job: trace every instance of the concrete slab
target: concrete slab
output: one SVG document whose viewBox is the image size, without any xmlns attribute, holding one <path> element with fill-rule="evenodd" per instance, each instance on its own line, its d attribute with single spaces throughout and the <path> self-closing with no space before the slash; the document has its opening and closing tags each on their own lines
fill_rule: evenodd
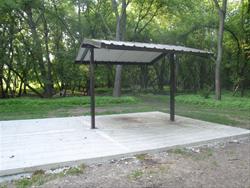
<svg viewBox="0 0 250 188">
<path fill-rule="evenodd" d="M 201 143 L 217 139 L 222 139 L 236 137 L 241 135 L 250 136 L 250 131 L 248 130 L 212 123 L 202 121 L 184 117 L 176 116 L 176 122 L 170 122 L 168 114 L 160 112 L 148 112 L 144 113 L 134 113 L 126 114 L 97 116 L 96 121 L 98 129 L 90 130 L 90 116 L 59 118 L 55 118 L 11 121 L 0 121 L 0 176 L 8 175 L 32 171 L 43 168 L 44 169 L 53 168 L 83 162 L 95 162 L 99 160 L 117 157 L 129 154 L 148 151 L 176 146 Z"/>
</svg>

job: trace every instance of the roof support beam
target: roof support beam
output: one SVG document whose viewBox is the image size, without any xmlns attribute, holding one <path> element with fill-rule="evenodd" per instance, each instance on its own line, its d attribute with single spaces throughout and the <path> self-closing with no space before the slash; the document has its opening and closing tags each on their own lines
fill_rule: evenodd
<svg viewBox="0 0 250 188">
<path fill-rule="evenodd" d="M 90 71 L 90 89 L 91 103 L 90 107 L 91 115 L 91 129 L 95 129 L 95 86 L 94 69 L 94 48 L 90 48 L 90 67 L 89 65 Z"/>
<path fill-rule="evenodd" d="M 85 50 L 84 50 L 82 55 L 81 58 L 80 62 L 83 63 L 84 61 L 84 59 L 87 54 L 89 50 L 89 48 L 85 48 Z"/>
<path fill-rule="evenodd" d="M 176 54 L 172 53 L 170 55 L 170 120 L 173 121 L 175 120 L 175 97 L 176 83 L 176 79 L 175 62 L 175 55 Z"/>
</svg>

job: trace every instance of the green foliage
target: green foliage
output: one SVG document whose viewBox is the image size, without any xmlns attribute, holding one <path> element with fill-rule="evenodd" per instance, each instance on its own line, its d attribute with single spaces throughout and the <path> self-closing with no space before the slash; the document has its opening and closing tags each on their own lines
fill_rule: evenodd
<svg viewBox="0 0 250 188">
<path fill-rule="evenodd" d="M 17 188 L 27 188 L 33 186 L 38 186 L 42 185 L 47 182 L 57 178 L 57 175 L 55 174 L 36 173 L 32 175 L 31 178 L 26 178 L 20 179 L 15 181 L 15 184 Z"/>
<path fill-rule="evenodd" d="M 33 176 L 40 175 L 44 175 L 45 173 L 45 171 L 40 169 L 41 170 L 37 170 L 31 175 Z"/>
<path fill-rule="evenodd" d="M 113 39 L 116 33 L 116 20 L 111 1 L 63 1 L 19 0 L 1 0 L 0 5 L 0 97 L 5 98 L 33 94 L 51 97 L 57 92 L 68 91 L 62 95 L 73 95 L 78 92 L 83 95 L 87 93 L 89 81 L 89 67 L 85 65 L 75 65 L 74 60 L 83 37 L 90 38 Z M 128 4 L 127 15 L 126 40 L 148 42 L 165 43 L 183 45 L 215 51 L 216 47 L 216 35 L 218 26 L 216 9 L 211 1 L 195 0 L 190 1 L 178 0 L 156 0 L 152 1 L 134 0 Z M 232 90 L 240 90 L 242 95 L 250 85 L 249 36 L 249 1 L 229 1 L 225 29 L 223 62 L 221 66 L 223 85 L 221 87 Z M 169 83 L 169 63 L 167 58 L 165 62 L 161 61 L 150 67 L 137 66 L 123 67 L 122 84 L 124 88 L 131 89 L 135 91 L 153 91 L 153 93 L 160 91 Z M 210 59 L 177 54 L 178 66 L 178 90 L 185 91 L 199 91 L 204 84 L 213 85 L 214 81 L 214 67 Z M 96 88 L 112 87 L 114 82 L 114 66 L 98 65 L 95 70 Z M 111 94 L 113 89 L 106 92 L 100 89 L 100 93 Z M 203 96 L 207 97 L 208 93 L 203 90 Z"/>
<path fill-rule="evenodd" d="M 100 88 L 96 88 L 95 91 L 97 93 L 103 95 L 111 95 L 113 90 L 112 88 L 108 88 L 104 87 L 106 88 L 101 87 Z"/>
<path fill-rule="evenodd" d="M 76 175 L 83 174 L 84 171 L 86 167 L 85 165 L 82 165 L 78 167 L 72 167 L 66 170 L 65 173 L 67 175 L 72 175 L 70 176 Z"/>
<path fill-rule="evenodd" d="M 207 85 L 205 85 L 203 89 L 200 91 L 200 95 L 206 99 L 208 99 L 210 94 L 211 94 L 211 88 Z"/>
<path fill-rule="evenodd" d="M 26 188 L 31 186 L 32 184 L 32 182 L 28 179 L 22 179 L 17 181 L 16 182 L 16 187 L 19 188 Z"/>
</svg>

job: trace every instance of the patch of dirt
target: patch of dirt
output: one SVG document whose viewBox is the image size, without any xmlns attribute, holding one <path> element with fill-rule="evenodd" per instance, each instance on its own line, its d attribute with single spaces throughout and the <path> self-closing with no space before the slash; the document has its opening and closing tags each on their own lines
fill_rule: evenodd
<svg viewBox="0 0 250 188">
<path fill-rule="evenodd" d="M 91 187 L 100 188 L 137 188 L 141 187 L 148 188 L 162 188 L 171 187 L 177 188 L 196 187 L 243 188 L 250 188 L 250 137 L 242 140 L 234 140 L 230 142 L 211 144 L 201 147 L 176 149 L 172 149 L 167 151 L 149 154 L 140 154 L 133 157 L 117 160 L 112 160 L 104 163 L 87 166 L 82 174 L 74 175 L 69 175 L 51 181 L 37 187 L 44 188 L 79 188 L 93 188 Z M 9 183 L 6 187 L 12 187 L 14 183 Z"/>
<path fill-rule="evenodd" d="M 57 110 L 52 110 L 48 112 L 48 116 L 46 117 L 51 118 L 57 118 L 60 114 L 64 114 L 63 115 L 67 112 L 66 111 L 65 109 L 55 109 Z"/>
</svg>

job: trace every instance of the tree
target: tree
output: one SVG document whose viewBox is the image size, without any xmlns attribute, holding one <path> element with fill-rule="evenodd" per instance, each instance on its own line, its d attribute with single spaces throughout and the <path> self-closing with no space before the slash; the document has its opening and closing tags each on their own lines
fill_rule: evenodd
<svg viewBox="0 0 250 188">
<path fill-rule="evenodd" d="M 114 38 L 118 41 L 123 40 L 125 39 L 126 27 L 126 23 L 127 19 L 126 10 L 129 3 L 129 0 L 128 1 L 124 0 L 122 0 L 121 5 L 121 11 L 119 11 L 119 5 L 117 1 L 116 0 L 112 0 L 113 11 L 114 11 L 116 18 L 116 38 Z M 121 95 L 121 88 L 122 70 L 122 65 L 117 65 L 116 68 L 115 76 L 115 80 L 113 92 L 113 96 L 116 97 L 120 97 Z"/>
<path fill-rule="evenodd" d="M 133 28 L 133 33 L 131 37 L 131 39 L 135 40 L 138 39 L 141 34 L 159 13 L 162 8 L 164 4 L 163 1 L 159 0 L 152 0 L 148 1 L 144 0 L 138 0 L 131 2 L 132 10 L 131 12 L 135 14 L 134 19 L 128 21 L 132 21 L 134 29 Z M 130 1 L 123 0 L 121 3 L 121 10 L 119 15 L 117 0 L 112 0 L 113 10 L 116 16 L 116 40 L 124 40 L 126 31 L 127 16 L 126 9 Z M 121 96 L 121 88 L 122 70 L 122 66 L 117 64 L 116 68 L 115 81 L 113 93 L 113 96 L 117 97 Z M 146 69 L 141 69 L 144 70 L 148 70 Z"/>
<path fill-rule="evenodd" d="M 48 41 L 48 27 L 45 16 L 44 15 L 45 8 L 44 7 L 44 2 L 40 1 L 35 1 L 31 3 L 24 3 L 24 12 L 26 13 L 27 17 L 26 17 L 22 14 L 21 14 L 28 24 L 30 29 L 33 41 L 33 48 L 35 56 L 37 59 L 39 67 L 41 74 L 44 90 L 44 93 L 46 97 L 51 97 L 53 93 L 53 85 L 51 69 L 51 64 L 49 56 Z M 43 22 L 44 42 L 45 42 L 46 50 L 43 50 L 42 45 L 42 41 L 40 38 L 38 28 L 39 27 L 37 24 L 38 20 L 35 21 L 34 16 L 34 9 L 37 9 L 35 8 L 39 8 L 41 9 L 41 13 L 40 14 L 42 18 Z M 46 59 L 46 63 L 44 61 L 44 55 L 46 56 L 45 59 Z M 47 63 L 47 71 L 46 68 L 45 64 L 46 65 Z"/>
<path fill-rule="evenodd" d="M 223 40 L 224 28 L 225 20 L 227 5 L 227 0 L 223 0 L 222 5 L 222 7 L 220 7 L 218 0 L 213 0 L 218 12 L 219 19 L 219 23 L 217 47 L 217 55 L 215 69 L 215 96 L 217 100 L 221 100 L 221 81 L 220 74 L 221 66 L 223 51 Z"/>
<path fill-rule="evenodd" d="M 107 1 L 99 0 L 72 0 L 68 1 L 52 0 L 24 0 L 20 1 L 14 0 L 1 0 L 0 5 L 0 98 L 6 98 L 34 94 L 41 97 L 56 95 L 66 96 L 70 94 L 77 94 L 86 95 L 88 86 L 88 65 L 80 66 L 73 63 L 83 37 L 90 38 L 126 40 L 172 44 L 188 46 L 202 49 L 215 50 L 218 41 L 216 31 L 220 28 L 213 0 L 194 0 L 190 1 L 178 0 L 111 0 Z M 223 62 L 220 66 L 221 79 L 223 83 L 223 88 L 242 92 L 250 87 L 250 72 L 249 17 L 249 0 L 241 1 L 231 1 L 227 7 L 227 18 L 225 22 L 223 42 L 223 57 L 220 51 Z M 114 87 L 114 95 L 121 96 L 121 78 L 124 79 L 123 87 L 138 89 L 138 85 L 143 90 L 164 91 L 169 78 L 166 74 L 168 68 L 167 64 L 162 62 L 151 66 L 115 67 L 111 65 L 98 65 L 96 71 L 96 87 Z M 198 91 L 207 85 L 211 88 L 214 83 L 214 66 L 203 58 L 182 55 L 178 56 L 180 61 L 177 84 L 179 90 Z M 223 0 L 216 0 L 221 10 L 223 10 Z"/>
</svg>

